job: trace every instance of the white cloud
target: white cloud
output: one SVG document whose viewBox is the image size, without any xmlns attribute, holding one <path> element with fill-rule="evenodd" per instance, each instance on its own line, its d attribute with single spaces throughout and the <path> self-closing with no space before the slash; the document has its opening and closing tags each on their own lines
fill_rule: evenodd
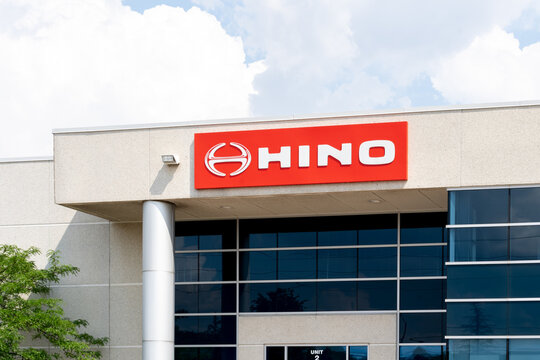
<svg viewBox="0 0 540 360">
<path fill-rule="evenodd" d="M 246 65 L 242 39 L 229 36 L 214 17 L 196 8 L 187 11 L 167 6 L 158 6 L 140 14 L 121 4 L 118 0 L 0 0 L 0 157 L 46 155 L 52 154 L 50 128 L 136 123 L 180 121 L 210 118 L 250 116 L 249 96 L 255 93 L 252 84 L 255 75 L 265 69 L 261 62 Z"/>
<path fill-rule="evenodd" d="M 520 49 L 519 41 L 511 34 L 497 27 L 487 34 L 476 37 L 468 47 L 441 63 L 440 67 L 435 70 L 432 77 L 433 86 L 442 93 L 444 97 L 453 103 L 470 103 L 540 99 L 540 41 Z"/>
</svg>

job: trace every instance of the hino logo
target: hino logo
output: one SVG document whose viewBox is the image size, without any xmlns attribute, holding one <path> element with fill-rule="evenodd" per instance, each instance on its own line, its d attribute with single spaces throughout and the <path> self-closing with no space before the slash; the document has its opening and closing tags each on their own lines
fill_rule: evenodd
<svg viewBox="0 0 540 360">
<path fill-rule="evenodd" d="M 215 156 L 216 151 L 227 145 L 224 143 L 220 143 L 212 147 L 206 154 L 205 159 L 205 163 L 206 167 L 209 171 L 215 175 L 222 177 L 226 177 L 226 174 L 220 171 L 215 168 L 215 164 L 226 163 L 240 163 L 240 167 L 229 175 L 232 177 L 238 175 L 245 171 L 251 162 L 251 154 L 247 148 L 243 145 L 235 142 L 230 142 L 230 145 L 240 150 L 241 154 L 237 156 L 225 156 L 219 157 Z"/>
</svg>

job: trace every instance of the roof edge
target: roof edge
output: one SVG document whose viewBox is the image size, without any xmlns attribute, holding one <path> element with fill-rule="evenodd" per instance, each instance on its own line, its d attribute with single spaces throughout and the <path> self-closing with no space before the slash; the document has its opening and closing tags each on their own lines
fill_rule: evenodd
<svg viewBox="0 0 540 360">
<path fill-rule="evenodd" d="M 0 163 L 8 163 L 27 162 L 33 162 L 48 161 L 52 161 L 54 160 L 53 156 L 35 156 L 31 157 L 22 157 L 4 158 L 0 158 Z"/>
<path fill-rule="evenodd" d="M 312 119 L 323 119 L 353 117 L 362 117 L 378 115 L 390 115 L 419 113 L 440 112 L 470 110 L 491 109 L 534 106 L 540 106 L 540 100 L 530 100 L 526 101 L 503 102 L 497 103 L 485 103 L 462 105 L 434 106 L 397 109 L 388 110 L 332 113 L 291 115 L 287 116 L 263 117 L 233 118 L 185 121 L 181 122 L 148 123 L 127 125 L 116 125 L 89 127 L 67 128 L 57 128 L 52 130 L 52 134 L 65 134 L 70 133 L 93 132 L 132 130 L 178 127 L 188 127 L 193 126 L 216 125 L 271 122 L 281 122 Z"/>
</svg>

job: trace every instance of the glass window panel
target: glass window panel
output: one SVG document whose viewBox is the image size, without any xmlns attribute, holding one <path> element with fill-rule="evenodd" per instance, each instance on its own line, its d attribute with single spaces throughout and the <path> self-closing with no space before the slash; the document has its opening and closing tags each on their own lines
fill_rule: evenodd
<svg viewBox="0 0 540 360">
<path fill-rule="evenodd" d="M 395 277 L 397 274 L 397 248 L 393 247 L 387 248 L 358 248 L 358 277 L 362 278 L 369 277 Z"/>
<path fill-rule="evenodd" d="M 400 285 L 400 309 L 405 310 L 419 310 L 444 309 L 444 304 L 446 285 L 445 280 L 401 280 Z"/>
<path fill-rule="evenodd" d="M 444 250 L 444 246 L 417 246 L 413 247 L 401 247 L 400 271 L 401 277 L 430 276 L 443 276 Z"/>
<path fill-rule="evenodd" d="M 318 246 L 334 246 L 357 245 L 357 231 L 353 230 L 344 230 L 342 231 L 322 231 L 318 233 Z"/>
<path fill-rule="evenodd" d="M 317 240 L 317 232 L 284 232 L 282 233 L 278 233 L 278 247 L 295 247 L 316 246 Z"/>
<path fill-rule="evenodd" d="M 248 248 L 277 248 L 277 233 L 255 233 L 251 234 L 248 234 L 247 237 L 241 247 Z"/>
<path fill-rule="evenodd" d="M 338 278 L 357 278 L 357 249 L 329 249 L 327 250 L 318 250 L 318 266 L 317 270 L 319 279 Z"/>
<path fill-rule="evenodd" d="M 199 281 L 234 281 L 236 278 L 236 254 L 231 252 L 221 253 L 199 253 Z"/>
<path fill-rule="evenodd" d="M 222 235 L 203 235 L 199 236 L 199 249 L 202 250 L 206 250 L 221 249 L 222 247 Z"/>
<path fill-rule="evenodd" d="M 290 360 L 346 360 L 346 346 L 287 346 L 287 359 Z"/>
<path fill-rule="evenodd" d="M 450 243 L 454 250 L 452 261 L 492 261 L 507 260 L 508 253 L 507 244 L 508 244 L 507 237 L 508 231 L 507 227 L 497 227 L 491 228 L 472 228 L 450 229 Z"/>
<path fill-rule="evenodd" d="M 317 311 L 352 311 L 356 310 L 357 296 L 357 289 L 356 282 L 352 281 L 345 282 L 317 282 Z"/>
<path fill-rule="evenodd" d="M 285 350 L 284 346 L 267 346 L 266 349 L 266 360 L 284 360 L 285 354 Z"/>
<path fill-rule="evenodd" d="M 540 226 L 518 226 L 510 228 L 510 260 L 540 260 Z"/>
<path fill-rule="evenodd" d="M 175 254 L 175 282 L 194 282 L 198 281 L 198 269 L 199 271 L 198 262 L 198 254 L 194 253 L 195 254 Z"/>
<path fill-rule="evenodd" d="M 175 319 L 175 344 L 179 345 L 202 344 L 236 344 L 236 316 L 232 315 L 230 316 L 177 316 Z"/>
<path fill-rule="evenodd" d="M 500 303 L 495 302 L 491 303 L 447 303 L 448 335 L 506 335 L 507 331 L 507 310 L 506 303 Z"/>
<path fill-rule="evenodd" d="M 399 353 L 399 360 L 446 360 L 446 346 L 400 346 Z"/>
<path fill-rule="evenodd" d="M 316 311 L 316 283 L 263 283 L 261 284 L 240 284 L 240 312 L 291 312 Z"/>
<path fill-rule="evenodd" d="M 452 299 L 491 298 L 503 298 L 507 297 L 507 265 L 487 265 L 477 266 L 467 265 L 463 266 L 453 265 L 448 267 L 448 280 L 447 284 L 448 298 Z"/>
<path fill-rule="evenodd" d="M 277 279 L 277 251 L 251 251 L 249 252 L 240 252 L 240 280 L 273 280 Z"/>
<path fill-rule="evenodd" d="M 444 342 L 445 326 L 443 313 L 402 313 L 400 316 L 400 343 L 439 343 Z"/>
<path fill-rule="evenodd" d="M 194 250 L 198 249 L 198 236 L 192 235 L 194 236 L 176 236 L 175 239 L 175 250 Z"/>
<path fill-rule="evenodd" d="M 312 279 L 316 278 L 316 250 L 283 250 L 278 252 L 278 279 Z"/>
<path fill-rule="evenodd" d="M 450 224 L 477 224 L 500 223 L 508 223 L 508 189 L 493 189 L 489 190 L 476 190 L 458 191 L 450 192 L 450 202 L 449 206 L 450 216 Z"/>
<path fill-rule="evenodd" d="M 511 222 L 536 222 L 540 221 L 540 187 L 533 188 L 516 188 L 510 189 L 510 218 Z"/>
<path fill-rule="evenodd" d="M 536 297 L 540 297 L 540 264 L 513 264 L 508 266 L 509 276 L 509 297 L 513 298 Z"/>
<path fill-rule="evenodd" d="M 350 346 L 349 349 L 349 360 L 366 360 L 368 359 L 367 354 L 367 346 Z"/>
<path fill-rule="evenodd" d="M 200 347 L 202 348 L 191 347 L 187 348 L 184 347 L 180 348 L 175 348 L 175 360 L 236 360 L 236 347 Z"/>
<path fill-rule="evenodd" d="M 509 339 L 509 360 L 536 360 L 539 358 L 540 350 L 540 339 Z"/>
<path fill-rule="evenodd" d="M 397 228 L 379 229 L 368 229 L 360 229 L 358 232 L 358 241 L 359 245 L 374 245 L 393 244 L 397 243 Z"/>
<path fill-rule="evenodd" d="M 357 282 L 358 292 L 358 303 L 357 307 L 359 311 L 382 310 L 396 310 L 396 295 L 397 289 L 395 280 L 386 280 L 384 281 L 361 281 Z"/>
<path fill-rule="evenodd" d="M 446 241 L 445 236 L 445 229 L 447 221 L 447 213 L 417 213 L 415 214 L 401 214 L 401 227 L 400 240 L 401 244 L 418 243 L 442 243 Z"/>
<path fill-rule="evenodd" d="M 175 313 L 199 313 L 198 304 L 198 285 L 175 285 Z"/>
<path fill-rule="evenodd" d="M 536 335 L 540 334 L 540 302 L 508 302 L 509 312 L 509 335 Z"/>
<path fill-rule="evenodd" d="M 484 339 L 486 340 L 449 340 L 449 360 L 506 360 L 506 340 Z"/>
<path fill-rule="evenodd" d="M 209 313 L 213 312 L 217 313 L 236 312 L 236 284 L 202 284 L 198 285 L 199 299 L 198 301 L 199 305 L 199 313 Z"/>
</svg>

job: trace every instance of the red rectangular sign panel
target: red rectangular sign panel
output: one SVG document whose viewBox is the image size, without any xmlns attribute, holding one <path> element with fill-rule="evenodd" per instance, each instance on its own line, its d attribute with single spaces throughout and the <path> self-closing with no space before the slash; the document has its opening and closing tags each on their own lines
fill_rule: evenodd
<svg viewBox="0 0 540 360">
<path fill-rule="evenodd" d="M 195 188 L 200 189 L 287 185 L 407 180 L 407 122 L 382 123 L 260 130 L 195 134 L 194 149 Z"/>
</svg>

